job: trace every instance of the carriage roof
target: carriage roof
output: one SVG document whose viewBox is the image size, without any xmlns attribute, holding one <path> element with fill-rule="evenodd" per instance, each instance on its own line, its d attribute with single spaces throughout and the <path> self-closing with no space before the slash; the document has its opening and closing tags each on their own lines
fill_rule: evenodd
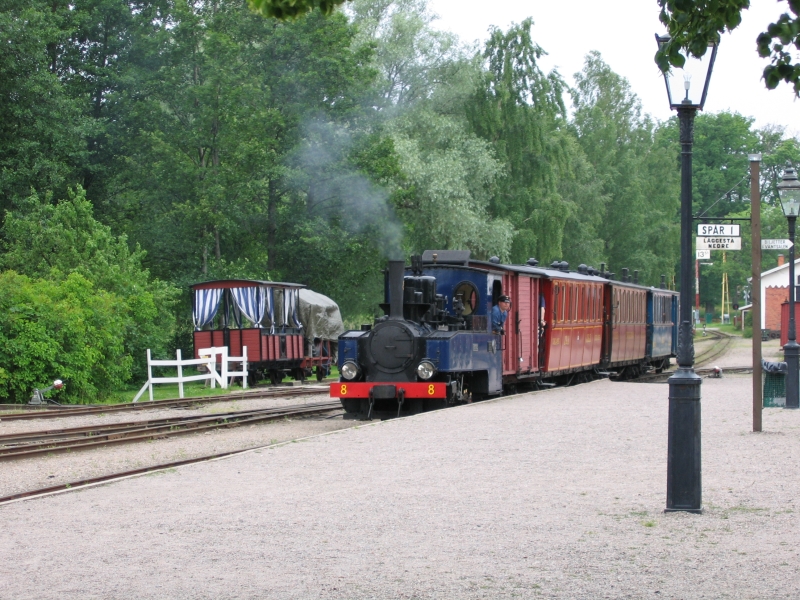
<svg viewBox="0 0 800 600">
<path fill-rule="evenodd" d="M 302 284 L 256 280 L 232 279 L 216 280 L 197 283 L 190 285 L 191 290 L 220 289 L 240 288 L 251 287 L 266 287 L 292 289 L 305 288 L 306 286 Z"/>
<path fill-rule="evenodd" d="M 568 271 L 540 266 L 506 264 L 471 259 L 471 252 L 467 250 L 427 250 L 422 256 L 422 262 L 425 267 L 438 266 L 461 266 L 469 268 L 475 266 L 482 270 L 507 271 L 550 279 L 562 279 L 593 282 L 640 289 L 648 289 L 645 285 L 604 278 L 596 275 L 574 271 Z"/>
</svg>

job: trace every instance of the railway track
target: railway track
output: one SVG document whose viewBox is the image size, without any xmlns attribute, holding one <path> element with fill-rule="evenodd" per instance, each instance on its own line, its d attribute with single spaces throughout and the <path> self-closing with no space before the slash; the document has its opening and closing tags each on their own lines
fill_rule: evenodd
<svg viewBox="0 0 800 600">
<path fill-rule="evenodd" d="M 709 363 L 719 357 L 725 354 L 733 342 L 735 337 L 720 331 L 712 330 L 707 330 L 707 334 L 716 340 L 709 348 L 704 350 L 695 356 L 695 366 L 699 367 Z"/>
<path fill-rule="evenodd" d="M 5 460 L 81 450 L 123 443 L 146 441 L 215 429 L 235 427 L 288 417 L 309 415 L 341 409 L 339 400 L 326 402 L 223 413 L 211 416 L 203 415 L 128 422 L 104 425 L 0 435 L 0 460 Z"/>
<path fill-rule="evenodd" d="M 695 372 L 702 377 L 707 377 L 714 374 L 715 367 L 704 367 L 727 352 L 736 337 L 716 330 L 706 330 L 712 341 L 709 347 L 696 355 L 695 360 Z M 670 370 L 659 373 L 651 373 L 643 375 L 631 381 L 638 383 L 666 382 L 669 377 L 674 374 L 675 370 Z M 726 367 L 723 372 L 730 373 L 748 373 L 753 371 L 751 366 Z"/>
<path fill-rule="evenodd" d="M 66 406 L 60 408 L 15 414 L 0 414 L 0 421 L 25 420 L 56 418 L 68 416 L 78 416 L 116 412 L 137 411 L 152 409 L 171 408 L 205 404 L 218 402 L 276 397 L 285 397 L 320 394 L 327 394 L 329 390 L 328 386 L 322 385 L 301 386 L 261 389 L 225 394 L 177 399 L 108 405 L 76 406 Z"/>
<path fill-rule="evenodd" d="M 213 428 L 233 427 L 282 418 L 320 414 L 342 409 L 339 400 L 333 401 L 216 415 L 212 417 L 186 417 L 182 419 L 172 419 L 131 422 L 102 427 L 88 427 L 5 435 L 0 437 L 0 460 L 60 452 L 67 452 L 118 443 L 141 441 L 197 432 Z M 35 497 L 89 486 L 138 475 L 230 456 L 290 442 L 286 441 L 275 444 L 269 444 L 154 465 L 27 491 L 0 497 L 0 505 Z M 93 431 L 99 435 L 91 435 Z"/>
</svg>

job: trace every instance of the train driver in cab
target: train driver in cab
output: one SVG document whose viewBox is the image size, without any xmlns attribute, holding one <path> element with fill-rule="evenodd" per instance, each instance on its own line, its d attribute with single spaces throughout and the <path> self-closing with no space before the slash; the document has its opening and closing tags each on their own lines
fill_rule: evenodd
<svg viewBox="0 0 800 600">
<path fill-rule="evenodd" d="M 505 333 L 504 327 L 511 305 L 511 300 L 509 296 L 505 295 L 501 295 L 498 299 L 497 304 L 492 309 L 491 314 L 492 330 L 494 334 L 504 335 Z"/>
</svg>

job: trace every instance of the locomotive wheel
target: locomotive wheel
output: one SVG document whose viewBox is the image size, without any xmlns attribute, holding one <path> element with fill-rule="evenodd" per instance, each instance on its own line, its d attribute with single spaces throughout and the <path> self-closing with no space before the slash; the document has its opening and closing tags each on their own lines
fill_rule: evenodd
<svg viewBox="0 0 800 600">
<path fill-rule="evenodd" d="M 316 369 L 316 378 L 318 382 L 320 382 L 326 377 L 326 373 L 324 368 L 320 366 L 319 365 Z"/>
<path fill-rule="evenodd" d="M 272 385 L 276 385 L 282 382 L 283 376 L 282 372 L 275 370 L 269 371 L 269 379 Z"/>
</svg>

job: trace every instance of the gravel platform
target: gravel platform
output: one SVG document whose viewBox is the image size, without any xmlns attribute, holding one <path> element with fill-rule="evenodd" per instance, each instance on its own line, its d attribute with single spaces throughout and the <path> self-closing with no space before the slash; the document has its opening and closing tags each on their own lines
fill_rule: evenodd
<svg viewBox="0 0 800 600">
<path fill-rule="evenodd" d="M 3 531 L 0 537 L 0 598 L 161 599 L 281 599 L 674 598 L 797 598 L 800 587 L 800 531 L 798 527 L 800 411 L 764 409 L 764 433 L 751 433 L 751 377 L 732 375 L 702 383 L 704 514 L 664 513 L 666 477 L 667 385 L 603 382 L 507 398 L 339 431 L 247 454 L 0 507 Z"/>
</svg>

